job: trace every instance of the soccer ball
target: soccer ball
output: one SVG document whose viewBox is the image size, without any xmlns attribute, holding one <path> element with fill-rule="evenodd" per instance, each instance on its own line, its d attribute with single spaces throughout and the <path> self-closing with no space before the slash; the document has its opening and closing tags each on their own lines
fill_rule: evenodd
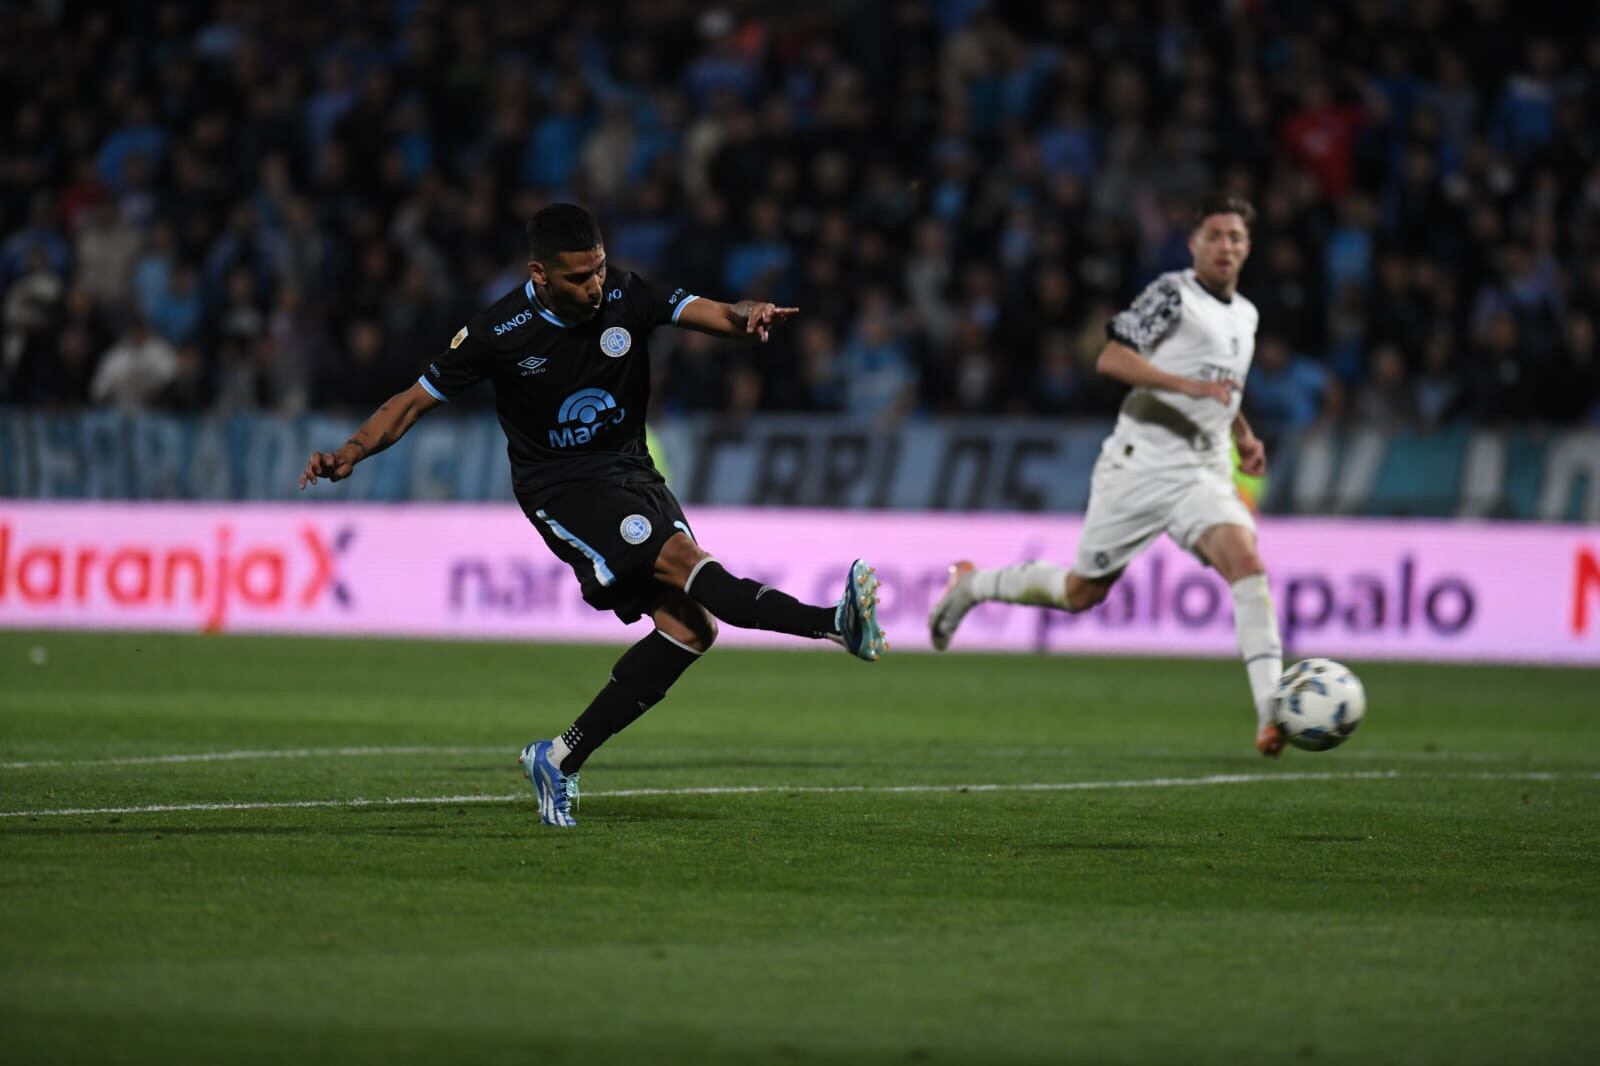
<svg viewBox="0 0 1600 1066">
<path fill-rule="evenodd" d="M 1346 666 L 1328 659 L 1307 659 L 1290 667 L 1280 678 L 1274 698 L 1275 717 L 1289 743 L 1304 750 L 1324 751 L 1341 745 L 1359 727 L 1365 714 L 1366 700 L 1362 684 Z"/>
</svg>

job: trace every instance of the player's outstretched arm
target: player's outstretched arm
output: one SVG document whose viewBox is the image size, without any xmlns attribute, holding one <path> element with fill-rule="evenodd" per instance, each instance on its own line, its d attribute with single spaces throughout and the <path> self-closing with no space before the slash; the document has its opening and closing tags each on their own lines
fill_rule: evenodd
<svg viewBox="0 0 1600 1066">
<path fill-rule="evenodd" d="M 776 306 L 771 303 L 745 300 L 731 305 L 701 297 L 693 300 L 684 306 L 676 321 L 678 326 L 721 337 L 767 342 L 772 328 L 799 313 L 797 308 Z"/>
<path fill-rule="evenodd" d="M 1096 371 L 1131 386 L 1176 392 L 1195 398 L 1209 398 L 1225 405 L 1231 403 L 1233 390 L 1238 389 L 1238 383 L 1232 381 L 1222 382 L 1185 378 L 1162 371 L 1132 348 L 1114 340 L 1108 342 L 1096 360 Z"/>
<path fill-rule="evenodd" d="M 302 491 L 309 484 L 316 484 L 320 476 L 336 481 L 349 477 L 358 462 L 385 449 L 397 441 L 426 413 L 439 405 L 439 401 L 417 382 L 412 387 L 388 399 L 336 452 L 313 452 L 299 480 L 299 486 Z"/>
</svg>

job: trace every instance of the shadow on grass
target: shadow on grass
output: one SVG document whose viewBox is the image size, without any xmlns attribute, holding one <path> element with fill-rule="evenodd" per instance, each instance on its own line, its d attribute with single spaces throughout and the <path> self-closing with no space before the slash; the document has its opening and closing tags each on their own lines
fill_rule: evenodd
<svg viewBox="0 0 1600 1066">
<path fill-rule="evenodd" d="M 300 823 L 243 824 L 239 822 L 203 825 L 142 822 L 138 820 L 158 815 L 114 816 L 87 825 L 80 822 L 65 824 L 55 816 L 46 816 L 0 827 L 0 838 L 157 837 L 385 836 L 415 838 L 470 838 L 478 840 L 521 840 L 529 830 L 539 830 L 536 806 L 530 801 L 513 800 L 462 806 L 447 805 L 394 807 L 381 805 L 305 811 L 311 817 Z M 619 797 L 579 819 L 598 825 L 717 821 L 720 813 L 669 804 L 650 803 Z M 192 817 L 247 816 L 256 812 L 160 812 L 162 817 Z M 502 830 L 508 815 L 514 831 Z"/>
</svg>

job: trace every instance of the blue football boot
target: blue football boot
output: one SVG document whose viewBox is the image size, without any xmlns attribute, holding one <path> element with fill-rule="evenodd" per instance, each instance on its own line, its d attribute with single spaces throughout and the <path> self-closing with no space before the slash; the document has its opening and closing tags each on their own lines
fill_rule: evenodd
<svg viewBox="0 0 1600 1066">
<path fill-rule="evenodd" d="M 538 796 L 540 820 L 543 824 L 558 827 L 576 827 L 575 814 L 579 798 L 578 773 L 564 774 L 551 758 L 552 741 L 542 740 L 529 743 L 522 751 L 520 757 L 525 776 L 530 780 Z"/>
<path fill-rule="evenodd" d="M 848 573 L 845 593 L 836 606 L 835 622 L 839 634 L 835 639 L 853 655 L 867 661 L 876 661 L 889 647 L 883 630 L 877 621 L 875 612 L 878 601 L 879 583 L 874 570 L 864 560 L 858 559 L 852 563 Z"/>
</svg>

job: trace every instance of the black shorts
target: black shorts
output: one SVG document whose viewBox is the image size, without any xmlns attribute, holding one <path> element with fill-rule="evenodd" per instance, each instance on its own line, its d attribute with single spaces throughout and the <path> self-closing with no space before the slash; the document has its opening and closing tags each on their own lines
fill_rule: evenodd
<svg viewBox="0 0 1600 1066">
<path fill-rule="evenodd" d="M 581 585 L 584 601 L 597 610 L 615 612 L 626 624 L 654 611 L 665 589 L 653 577 L 654 564 L 665 542 L 680 531 L 693 537 L 678 501 L 665 484 L 644 482 L 628 484 L 594 481 L 567 486 L 540 501 L 520 500 L 525 513 L 555 555 L 571 566 Z"/>
</svg>

